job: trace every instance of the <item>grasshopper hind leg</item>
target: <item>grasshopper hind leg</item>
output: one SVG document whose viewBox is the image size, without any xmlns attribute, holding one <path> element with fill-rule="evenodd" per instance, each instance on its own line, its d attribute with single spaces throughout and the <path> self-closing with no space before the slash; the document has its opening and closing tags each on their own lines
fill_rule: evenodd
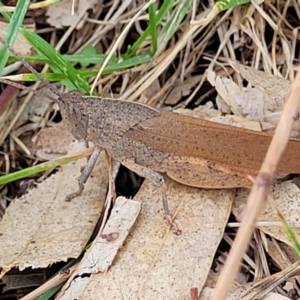
<svg viewBox="0 0 300 300">
<path fill-rule="evenodd" d="M 171 225 L 177 235 L 181 233 L 181 231 L 178 227 L 178 226 L 174 221 L 169 209 L 169 207 L 167 199 L 167 194 L 165 182 L 163 176 L 157 172 L 149 168 L 141 166 L 131 161 L 133 160 L 123 160 L 121 163 L 126 167 L 140 176 L 148 179 L 154 184 L 160 188 L 162 192 L 162 198 L 164 214 L 170 225 Z"/>
</svg>

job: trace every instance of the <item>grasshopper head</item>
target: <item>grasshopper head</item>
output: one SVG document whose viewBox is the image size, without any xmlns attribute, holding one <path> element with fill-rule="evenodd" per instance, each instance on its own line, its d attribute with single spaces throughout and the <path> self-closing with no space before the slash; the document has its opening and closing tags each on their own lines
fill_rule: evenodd
<svg viewBox="0 0 300 300">
<path fill-rule="evenodd" d="M 71 92 L 62 94 L 58 99 L 58 103 L 64 122 L 70 131 L 76 139 L 86 141 L 89 119 L 88 109 L 83 97 L 80 93 L 76 91 Z"/>
</svg>

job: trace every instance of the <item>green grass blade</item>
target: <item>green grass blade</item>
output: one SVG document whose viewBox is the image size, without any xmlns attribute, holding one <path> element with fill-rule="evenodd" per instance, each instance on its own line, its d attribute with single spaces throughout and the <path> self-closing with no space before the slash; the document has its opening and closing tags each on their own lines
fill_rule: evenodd
<svg viewBox="0 0 300 300">
<path fill-rule="evenodd" d="M 151 30 L 150 26 L 149 25 L 146 29 L 138 39 L 131 47 L 129 46 L 127 51 L 122 58 L 126 59 L 132 57 L 137 51 L 141 46 L 142 44 L 150 34 Z M 169 12 L 173 6 L 176 1 L 177 0 L 165 0 L 159 10 L 156 16 L 155 21 L 155 26 L 159 25 L 160 23 L 163 19 Z"/>
<path fill-rule="evenodd" d="M 89 91 L 89 85 L 80 75 L 77 70 L 56 51 L 53 47 L 40 37 L 38 35 L 23 28 L 21 28 L 20 31 L 25 38 L 29 41 L 36 51 L 43 55 L 43 56 L 47 57 L 50 68 L 55 72 L 58 70 L 66 76 L 68 80 L 66 84 L 69 90 L 77 90 L 88 95 Z"/>
<path fill-rule="evenodd" d="M 103 72 L 104 75 L 119 71 L 126 70 L 133 67 L 149 62 L 152 58 L 150 54 L 141 54 L 128 59 L 123 61 L 112 60 Z M 34 74 L 30 73 L 22 73 L 24 74 L 13 75 L 2 77 L 4 79 L 8 79 L 14 81 L 25 81 L 34 82 L 39 80 Z M 40 74 L 45 78 L 44 79 L 50 82 L 59 81 L 66 81 L 68 77 L 64 74 L 60 73 L 44 73 Z M 77 70 L 81 77 L 87 79 L 96 76 L 99 70 L 91 71 L 85 69 Z M 34 57 L 30 56 L 31 57 L 25 57 L 24 59 L 29 62 L 39 62 L 48 63 L 48 59 L 43 56 Z M 89 60 L 85 58 L 83 61 L 86 62 L 93 63 L 96 61 L 104 61 L 103 54 L 97 54 L 100 56 L 95 55 Z M 72 61 L 71 56 L 67 55 L 63 55 L 64 58 L 69 61 Z M 81 59 L 77 62 L 81 63 Z"/>
<path fill-rule="evenodd" d="M 192 0 L 187 0 L 185 1 L 180 1 L 179 3 L 179 7 L 175 10 L 172 12 L 170 17 L 168 17 L 168 20 L 164 27 L 163 27 L 161 32 L 160 35 L 159 41 L 163 40 L 165 44 L 169 39 L 173 37 L 175 32 L 177 31 L 182 21 L 185 17 L 187 13 L 191 8 L 192 2 Z M 159 44 L 161 43 L 160 41 Z"/>
<path fill-rule="evenodd" d="M 150 34 L 152 38 L 151 40 L 152 42 L 152 47 L 151 54 L 154 55 L 157 51 L 157 39 L 156 22 L 156 18 L 155 14 L 156 8 L 156 3 L 152 3 L 154 4 L 150 5 L 148 9 L 149 13 L 149 22 Z"/>
<path fill-rule="evenodd" d="M 81 54 L 66 54 L 62 55 L 64 59 L 71 63 L 78 63 L 84 66 L 92 64 L 102 64 L 107 56 L 106 54 L 98 54 L 96 53 L 87 55 L 83 53 L 79 53 Z M 39 55 L 31 56 L 24 56 L 24 60 L 30 63 L 45 63 L 49 64 L 49 60 L 45 56 L 41 55 L 37 54 Z M 117 64 L 118 60 L 116 56 L 112 56 L 112 57 L 108 65 Z M 10 56 L 8 60 L 10 62 L 14 62 L 19 60 L 13 56 Z"/>
<path fill-rule="evenodd" d="M 219 2 L 215 3 L 215 7 L 218 9 L 218 13 L 219 12 L 233 8 L 237 6 L 251 2 L 251 0 L 232 0 L 228 1 L 225 0 L 221 1 L 217 1 Z"/>
<path fill-rule="evenodd" d="M 283 223 L 285 231 L 287 235 L 292 243 L 294 248 L 297 253 L 297 254 L 300 258 L 300 245 L 297 239 L 297 237 L 293 230 L 288 223 L 282 214 L 274 203 L 273 202 L 273 206 L 277 212 L 280 218 L 282 223 Z"/>
<path fill-rule="evenodd" d="M 47 162 L 31 167 L 5 175 L 1 176 L 0 179 L 0 185 L 2 185 L 24 178 L 34 175 L 39 173 L 68 163 L 77 160 L 86 156 L 91 155 L 91 154 L 93 150 L 91 149 L 87 149 L 77 154 L 69 155 L 65 156 L 58 159 Z"/>
<path fill-rule="evenodd" d="M 11 14 L 7 13 L 2 13 L 2 14 L 5 18 L 10 19 L 10 21 L 5 37 L 5 39 L 9 45 L 13 45 L 18 33 L 18 31 L 23 22 L 30 0 L 23 0 L 17 2 L 16 8 L 14 13 L 11 18 Z M 1 74 L 9 56 L 9 52 L 5 47 L 1 47 L 0 52 L 0 74 Z M 4 4 L 0 3 L 1 7 L 2 6 Z"/>
<path fill-rule="evenodd" d="M 62 288 L 65 283 L 66 282 L 64 282 L 54 287 L 49 289 L 39 296 L 33 299 L 36 300 L 47 300 L 52 299 L 53 296 Z"/>
</svg>

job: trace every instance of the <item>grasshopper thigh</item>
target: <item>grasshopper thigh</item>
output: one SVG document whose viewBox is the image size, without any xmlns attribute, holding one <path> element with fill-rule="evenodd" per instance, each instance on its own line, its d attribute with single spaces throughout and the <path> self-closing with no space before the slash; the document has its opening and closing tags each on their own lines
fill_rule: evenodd
<svg viewBox="0 0 300 300">
<path fill-rule="evenodd" d="M 204 160 L 200 162 L 198 158 L 196 162 L 190 159 L 186 159 L 182 160 L 177 158 L 173 160 L 170 156 L 168 160 L 164 166 L 164 170 L 169 177 L 174 180 L 180 183 L 190 186 L 202 188 L 219 189 L 235 188 L 246 187 L 251 187 L 252 183 L 246 174 L 241 175 L 237 173 L 231 172 L 225 172 L 221 170 L 216 168 L 212 168 L 208 162 Z"/>
<path fill-rule="evenodd" d="M 136 173 L 140 176 L 148 179 L 153 183 L 158 186 L 164 185 L 164 179 L 162 175 L 155 171 L 147 167 L 142 166 L 133 162 L 133 161 L 129 159 L 126 159 L 121 162 L 125 167 Z"/>
</svg>

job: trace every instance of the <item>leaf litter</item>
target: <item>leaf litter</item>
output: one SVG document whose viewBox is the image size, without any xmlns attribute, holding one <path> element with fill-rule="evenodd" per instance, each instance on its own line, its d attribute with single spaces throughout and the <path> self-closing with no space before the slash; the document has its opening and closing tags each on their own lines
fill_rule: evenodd
<svg viewBox="0 0 300 300">
<path fill-rule="evenodd" d="M 292 181 L 285 181 L 275 186 L 273 190 L 269 196 L 273 198 L 277 207 L 291 226 L 294 227 L 294 231 L 299 241 L 300 237 L 300 230 L 298 222 L 299 219 L 300 209 L 299 205 L 300 201 L 300 191 L 297 185 Z M 283 228 L 279 226 L 280 222 L 280 219 L 277 213 L 272 206 L 271 201 L 267 201 L 264 212 L 261 215 L 258 220 L 261 224 L 265 223 L 265 226 L 259 226 L 258 228 L 278 240 L 283 242 L 288 245 L 292 246 L 290 239 L 287 236 Z M 247 196 L 248 191 L 242 189 L 239 190 L 234 202 L 234 210 L 236 216 L 237 214 L 238 208 L 244 204 Z"/>
<path fill-rule="evenodd" d="M 8 208 L 0 224 L 0 265 L 2 270 L 1 277 L 12 268 L 17 267 L 21 270 L 29 267 L 34 268 L 38 268 L 45 267 L 59 261 L 65 261 L 72 257 L 75 258 L 80 254 L 90 237 L 101 213 L 105 198 L 107 182 L 107 172 L 103 172 L 106 168 L 106 162 L 103 154 L 87 185 L 89 187 L 86 193 L 80 197 L 69 203 L 65 201 L 66 195 L 73 191 L 75 186 L 77 186 L 77 178 L 80 174 L 79 170 L 85 163 L 85 159 L 79 160 L 66 166 L 60 171 L 52 175 L 46 179 L 34 189 L 28 191 L 28 193 L 12 202 Z M 72 145 L 71 152 L 77 152 L 85 145 L 76 143 Z M 10 251 L 12 246 L 15 251 Z"/>
<path fill-rule="evenodd" d="M 163 222 L 156 188 L 146 181 L 136 199 L 142 201 L 142 210 L 137 222 L 132 228 L 123 247 L 115 252 L 116 256 L 106 274 L 92 274 L 90 278 L 86 277 L 76 277 L 72 283 L 64 288 L 65 296 L 70 292 L 76 295 L 82 295 L 80 299 L 91 299 L 92 295 L 107 295 L 107 298 L 115 294 L 123 296 L 123 292 L 130 294 L 134 293 L 144 299 L 157 298 L 164 294 L 167 298 L 178 299 L 187 298 L 189 288 L 194 284 L 201 291 L 212 264 L 213 256 L 217 249 L 228 217 L 228 203 L 224 203 L 224 193 L 230 198 L 232 191 L 209 191 L 190 188 L 168 181 L 169 197 L 173 199 L 169 203 L 175 205 L 179 194 L 187 204 L 180 206 L 176 220 L 183 231 L 182 236 L 177 237 L 169 234 L 163 239 L 167 226 Z M 285 23 L 280 21 L 276 25 L 270 16 L 266 16 L 261 11 L 257 11 L 250 5 L 236 7 L 231 13 L 232 23 L 227 23 L 228 13 L 208 22 L 192 37 L 191 42 L 192 47 L 186 47 L 182 40 L 178 40 L 183 51 L 188 50 L 186 54 L 188 60 L 179 59 L 178 68 L 185 70 L 183 78 L 187 78 L 198 69 L 204 70 L 207 68 L 197 64 L 202 55 L 208 55 L 212 54 L 203 50 L 212 42 L 211 38 L 215 35 L 224 42 L 220 47 L 218 55 L 230 63 L 236 59 L 234 50 L 239 46 L 242 50 L 242 60 L 253 59 L 251 68 L 242 66 L 238 71 L 255 89 L 251 88 L 245 89 L 239 76 L 235 75 L 225 78 L 218 65 L 214 63 L 210 66 L 215 72 L 215 79 L 222 75 L 222 80 L 218 81 L 218 92 L 222 99 L 233 112 L 250 122 L 252 118 L 266 124 L 261 124 L 261 128 L 270 127 L 277 122 L 275 111 L 280 112 L 287 87 L 290 83 L 283 78 L 293 79 L 291 70 L 293 69 L 292 60 L 293 48 L 297 43 L 297 37 Z M 21 244 L 19 248 L 27 254 L 20 263 L 20 267 L 43 264 L 44 267 L 55 261 L 65 260 L 69 257 L 76 257 L 88 239 L 88 233 L 78 241 L 73 241 L 72 236 L 79 228 L 73 219 L 74 233 L 69 223 L 67 230 L 60 224 L 48 224 L 53 240 L 53 245 L 46 239 L 49 244 L 50 254 L 31 257 L 28 253 L 34 248 L 24 248 Z M 138 68 L 134 69 L 130 75 L 108 75 L 103 82 L 108 82 L 109 79 L 116 80 L 116 76 L 123 79 L 122 87 L 125 97 L 133 100 L 147 91 L 145 83 L 149 86 L 157 81 L 157 76 L 146 76 L 147 67 L 153 74 L 159 70 L 162 78 L 166 79 L 169 66 L 164 58 L 175 50 L 168 47 L 177 43 L 174 37 L 163 53 L 157 59 L 157 64 L 152 63 L 143 67 L 142 73 Z M 126 18 L 133 16 L 134 12 L 128 1 L 115 11 L 107 14 L 105 18 L 106 23 L 100 23 L 98 31 L 92 30 L 91 18 L 85 22 L 88 42 L 97 41 L 102 48 L 111 43 L 110 36 L 104 34 L 108 32 L 113 33 L 118 21 L 126 23 Z M 289 211 L 284 211 L 284 204 L 293 203 L 289 206 L 292 211 L 296 202 L 293 196 L 297 197 L 297 192 L 292 188 L 284 188 L 281 184 L 278 188 L 288 192 L 289 197 L 278 196 L 280 210 L 284 212 L 286 218 L 296 225 L 296 212 L 289 217 Z M 44 198 L 44 194 L 40 194 L 44 184 L 47 191 L 53 192 L 63 185 L 58 178 L 54 183 L 53 177 L 59 176 L 60 172 L 47 179 L 37 186 L 38 191 L 32 190 L 29 195 L 36 193 L 36 199 Z M 41 217 L 46 216 L 51 219 L 49 213 L 54 216 L 52 222 L 59 214 L 60 207 L 57 203 L 50 205 L 46 211 L 48 215 L 44 212 L 33 215 L 31 223 L 42 224 Z M 188 85 L 177 90 L 180 80 L 177 75 L 178 79 L 173 86 L 167 85 L 170 91 L 176 91 L 176 95 L 187 96 L 195 91 L 195 85 L 181 80 Z M 266 25 L 270 25 L 276 33 L 280 33 L 280 39 L 274 34 L 273 42 L 268 50 L 268 44 L 263 38 Z M 36 226 L 34 230 L 30 225 L 24 232 L 28 232 L 27 241 L 35 238 L 35 234 L 41 238 L 39 250 L 44 250 L 43 240 Z M 15 220 L 22 220 L 22 215 L 15 219 L 10 215 L 18 211 L 17 200 L 15 200 L 6 211 L 11 223 L 15 225 Z M 83 226 L 88 226 L 90 234 L 100 214 L 95 212 L 95 208 L 92 203 L 91 213 L 93 217 L 93 225 L 89 226 L 88 217 L 81 221 Z M 272 227 L 266 233 L 271 234 L 279 240 L 289 243 L 279 226 L 276 230 Z M 73 251 L 66 249 L 64 253 L 60 252 L 61 245 L 54 242 L 58 241 L 64 245 L 68 244 L 68 236 L 63 235 L 69 229 L 71 242 L 74 242 Z M 68 183 L 73 192 L 80 167 L 76 166 L 71 172 L 72 183 Z M 88 186 L 89 182 L 95 178 L 102 178 L 106 173 L 104 163 L 102 172 L 89 179 L 85 192 L 96 197 Z M 201 217 L 213 216 L 217 211 L 218 215 L 224 213 L 223 218 L 212 221 L 211 219 L 201 223 Z M 82 214 L 82 209 L 86 204 L 78 199 L 75 206 L 78 214 Z M 235 123 L 239 126 L 245 127 L 241 119 L 232 121 L 233 116 L 222 122 Z M 247 44 L 250 38 L 252 45 L 253 55 L 247 57 Z M 270 211 L 267 219 L 274 222 L 278 218 Z M 216 203 L 212 205 L 205 206 L 212 194 Z M 12 257 L 6 268 L 19 264 Z M 61 16 L 57 15 L 53 22 L 62 25 Z M 165 285 L 160 286 L 161 290 L 157 288 L 161 278 L 165 278 Z M 275 49 L 276 41 L 283 44 L 283 49 L 281 53 L 280 47 Z M 57 152 L 47 146 L 42 146 L 48 153 Z M 216 230 L 203 230 L 207 226 L 211 226 L 215 223 Z M 26 205 L 33 205 L 32 198 L 28 196 Z M 262 6 L 269 14 L 271 8 L 266 4 Z M 95 14 L 101 14 L 103 8 L 95 8 Z M 190 34 L 188 30 L 180 32 L 183 37 Z M 80 39 L 75 38 L 76 43 L 69 46 L 76 48 Z M 225 65 L 228 74 L 232 74 L 232 69 Z M 276 12 L 284 18 L 285 10 Z M 211 107 L 210 117 L 217 117 Z M 285 40 L 290 40 L 291 47 L 287 47 Z M 263 72 L 257 73 L 258 63 Z M 152 215 L 148 218 L 145 213 L 153 211 Z M 188 28 L 190 19 L 186 18 L 186 28 Z M 137 21 L 135 27 L 139 33 L 140 29 Z M 249 126 L 257 128 L 257 121 Z M 210 252 L 203 247 L 207 242 Z M 200 105 L 199 109 L 204 111 L 208 109 Z M 259 269 L 260 259 L 255 262 Z M 71 218 L 75 216 L 72 206 Z M 294 4 L 285 4 L 292 9 Z M 265 297 L 280 297 L 271 294 Z M 107 191 L 104 183 L 102 190 Z M 238 68 L 237 64 L 233 66 L 234 70 Z M 61 205 L 66 205 L 61 198 Z M 202 85 L 197 87 L 201 92 Z M 42 201 L 34 201 L 34 205 Z M 16 233 L 21 235 L 19 228 Z M 63 169 L 71 168 L 73 164 Z M 280 63 L 276 60 L 280 56 Z M 271 73 L 277 74 L 276 78 Z M 200 251 L 204 256 L 199 256 Z M 275 58 L 274 53 L 279 54 Z M 1 227 L 5 219 L 0 223 Z M 137 285 L 140 290 L 136 291 Z M 57 257 L 51 255 L 56 253 Z M 57 232 L 53 233 L 56 227 Z M 96 185 L 91 189 L 96 189 Z M 253 284 L 249 289 L 253 289 Z"/>
<path fill-rule="evenodd" d="M 36 156 L 41 159 L 48 160 L 55 159 L 63 155 L 67 154 L 68 150 L 70 144 L 74 139 L 72 135 L 65 126 L 63 122 L 58 123 L 52 127 L 42 128 L 32 139 L 33 143 L 33 147 L 35 151 Z"/>
<path fill-rule="evenodd" d="M 118 299 L 123 297 L 127 299 L 133 299 L 144 298 L 144 294 L 149 299 L 182 299 L 187 297 L 188 290 L 192 285 L 201 288 L 204 284 L 216 250 L 222 236 L 229 215 L 234 194 L 234 190 L 203 190 L 184 186 L 166 178 L 166 182 L 168 190 L 168 197 L 173 200 L 169 202 L 171 211 L 176 212 L 176 221 L 179 227 L 183 229 L 181 235 L 175 235 L 162 217 L 161 194 L 158 188 L 146 180 L 138 194 L 133 198 L 142 203 L 142 209 L 136 224 L 127 238 L 126 243 L 118 253 L 109 270 L 103 273 L 94 274 L 87 280 L 86 275 L 82 278 L 77 278 L 59 299 L 70 299 L 70 295 L 78 292 L 79 287 L 85 286 L 81 294 L 77 294 L 82 299 L 100 298 L 111 299 Z"/>
</svg>

